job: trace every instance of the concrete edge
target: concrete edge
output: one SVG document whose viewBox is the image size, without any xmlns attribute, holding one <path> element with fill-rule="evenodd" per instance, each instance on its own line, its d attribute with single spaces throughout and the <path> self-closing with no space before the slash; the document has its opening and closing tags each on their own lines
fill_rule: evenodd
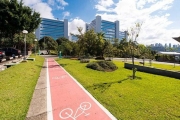
<svg viewBox="0 0 180 120">
<path fill-rule="evenodd" d="M 38 96 L 38 98 L 34 97 L 36 93 L 36 90 L 41 90 L 39 89 L 46 91 L 47 84 L 45 80 L 45 82 L 46 86 L 44 87 L 42 87 L 38 88 L 38 85 L 42 79 L 45 79 L 43 78 L 47 79 L 46 75 L 44 78 L 44 74 L 45 75 L 47 71 L 46 72 L 47 67 L 46 64 L 47 66 L 45 59 L 43 65 L 44 66 L 46 67 L 42 68 L 41 67 L 41 71 L 37 82 L 34 90 L 30 104 L 28 110 L 28 112 L 27 112 L 25 120 L 46 120 L 47 116 L 46 118 L 47 114 L 47 109 L 45 108 L 42 109 L 46 109 L 42 111 L 37 114 L 34 114 L 34 109 L 35 109 L 37 108 L 34 108 L 38 106 L 34 106 L 33 103 L 35 103 L 37 99 L 41 99 L 42 97 L 43 96 Z M 41 104 L 42 104 L 41 100 L 39 103 L 36 103 L 40 105 Z M 46 99 L 45 102 L 44 100 L 42 100 L 46 103 Z"/>
</svg>

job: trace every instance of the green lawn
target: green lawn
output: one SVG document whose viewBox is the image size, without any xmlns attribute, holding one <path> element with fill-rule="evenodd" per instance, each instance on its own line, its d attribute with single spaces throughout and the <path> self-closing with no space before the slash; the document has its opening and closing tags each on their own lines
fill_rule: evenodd
<svg viewBox="0 0 180 120">
<path fill-rule="evenodd" d="M 180 72 L 180 65 L 179 64 L 175 64 L 175 68 L 173 62 L 172 65 L 165 65 L 153 63 L 152 66 L 156 68 L 159 68 L 167 70 L 171 70 Z"/>
<path fill-rule="evenodd" d="M 180 72 L 180 64 L 177 64 L 176 62 L 175 66 L 174 68 L 174 63 L 170 64 L 166 64 L 165 66 L 165 64 L 161 64 L 155 63 L 152 62 L 152 65 L 150 66 L 149 62 L 145 62 L 145 66 L 157 68 L 168 70 L 176 71 Z M 139 65 L 144 66 L 141 64 L 139 64 L 139 62 L 135 62 L 136 65 Z M 133 62 L 128 62 L 131 63 Z"/>
<path fill-rule="evenodd" d="M 33 61 L 23 62 L 17 65 L 11 67 L 5 70 L 0 72 L 0 120 L 24 120 L 26 116 L 30 103 L 35 87 L 36 84 L 39 77 L 39 76 L 44 60 L 45 59 L 39 56 L 30 56 L 33 57 L 37 60 Z"/>
<path fill-rule="evenodd" d="M 128 77 L 132 75 L 132 71 L 124 68 L 123 69 L 124 63 L 119 61 L 113 61 L 118 66 L 118 70 L 111 72 L 102 72 L 89 69 L 85 67 L 87 63 L 81 63 L 77 60 L 61 59 L 57 59 L 57 62 L 62 65 L 65 69 L 81 83 L 89 92 L 119 120 L 123 119 L 124 120 L 180 120 L 180 81 L 177 79 L 161 76 L 139 72 L 136 73 L 138 79 L 132 80 Z"/>
</svg>

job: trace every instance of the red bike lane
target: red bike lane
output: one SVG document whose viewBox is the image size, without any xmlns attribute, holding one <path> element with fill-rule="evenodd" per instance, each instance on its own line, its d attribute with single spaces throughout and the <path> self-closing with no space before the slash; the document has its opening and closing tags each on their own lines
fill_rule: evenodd
<svg viewBox="0 0 180 120">
<path fill-rule="evenodd" d="M 55 120 L 116 120 L 116 118 L 96 100 L 80 85 L 77 81 L 60 66 L 59 65 L 54 59 L 47 59 L 48 68 L 47 72 L 48 76 L 47 75 L 49 81 L 50 93 L 51 100 L 49 101 L 52 103 L 48 103 L 52 108 L 52 117 L 48 117 L 48 120 L 52 119 Z"/>
</svg>

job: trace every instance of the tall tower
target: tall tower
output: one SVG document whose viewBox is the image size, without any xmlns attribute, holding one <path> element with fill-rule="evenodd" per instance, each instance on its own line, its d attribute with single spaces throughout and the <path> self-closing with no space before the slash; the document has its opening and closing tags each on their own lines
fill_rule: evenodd
<svg viewBox="0 0 180 120">
<path fill-rule="evenodd" d="M 115 30 L 116 28 L 115 33 L 115 38 L 119 39 L 119 21 L 115 21 Z"/>
<path fill-rule="evenodd" d="M 97 33 L 101 32 L 101 16 L 96 16 L 96 21 L 95 32 Z"/>
<path fill-rule="evenodd" d="M 68 39 L 68 20 L 66 19 L 64 19 L 64 37 Z"/>
</svg>

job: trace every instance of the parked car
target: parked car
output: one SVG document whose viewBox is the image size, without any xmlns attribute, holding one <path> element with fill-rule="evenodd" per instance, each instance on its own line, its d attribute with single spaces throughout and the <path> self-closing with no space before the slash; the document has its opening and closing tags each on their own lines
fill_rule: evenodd
<svg viewBox="0 0 180 120">
<path fill-rule="evenodd" d="M 5 51 L 3 51 L 0 47 L 0 61 L 1 63 L 2 59 L 4 59 L 6 55 L 5 56 Z"/>
<path fill-rule="evenodd" d="M 7 48 L 2 48 L 3 51 L 5 51 L 5 55 L 8 56 L 12 56 L 13 57 L 21 54 L 21 51 L 17 49 L 10 47 L 5 47 Z"/>
<path fill-rule="evenodd" d="M 49 54 L 48 50 L 40 50 L 39 53 L 41 55 L 48 55 Z"/>
</svg>

